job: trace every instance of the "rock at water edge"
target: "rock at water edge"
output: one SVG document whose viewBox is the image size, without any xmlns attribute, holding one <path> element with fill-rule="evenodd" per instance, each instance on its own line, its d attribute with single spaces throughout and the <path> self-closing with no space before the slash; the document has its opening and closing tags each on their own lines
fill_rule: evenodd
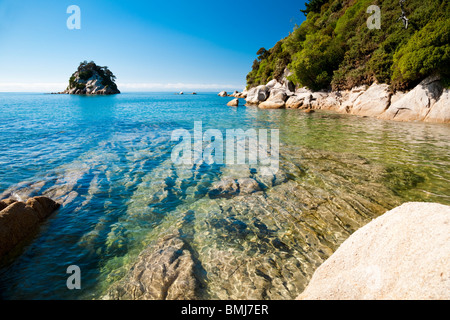
<svg viewBox="0 0 450 320">
<path fill-rule="evenodd" d="M 450 299 L 450 206 L 433 203 L 417 203 L 411 202 L 402 205 L 377 218 L 358 230 L 345 241 L 330 258 L 325 261 L 315 272 L 308 286 L 298 298 L 305 299 Z"/>
</svg>

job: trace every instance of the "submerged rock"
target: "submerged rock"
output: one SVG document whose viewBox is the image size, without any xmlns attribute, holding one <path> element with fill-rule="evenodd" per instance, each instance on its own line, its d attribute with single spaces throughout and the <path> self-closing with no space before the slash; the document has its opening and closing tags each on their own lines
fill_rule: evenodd
<svg viewBox="0 0 450 320">
<path fill-rule="evenodd" d="M 297 298 L 305 299 L 450 299 L 450 271 L 448 267 L 450 262 L 450 206 L 433 203 L 406 203 L 377 218 L 358 230 L 347 239 L 330 258 L 325 261 L 315 272 L 305 291 Z"/>
<path fill-rule="evenodd" d="M 234 179 L 228 178 L 219 181 L 213 184 L 210 189 L 208 193 L 210 198 L 229 198 L 236 195 L 241 194 L 250 194 L 261 190 L 259 183 L 255 180 L 251 178 L 244 178 Z"/>
<path fill-rule="evenodd" d="M 104 299 L 125 300 L 189 300 L 196 299 L 196 292 L 198 285 L 198 281 L 195 276 L 194 269 L 194 262 L 190 251 L 186 248 L 186 244 L 182 239 L 179 232 L 177 231 L 172 234 L 166 236 L 160 239 L 154 246 L 150 246 L 140 254 L 138 258 L 126 277 L 111 287 Z"/>
<path fill-rule="evenodd" d="M 240 194 L 250 194 L 261 190 L 261 189 L 258 183 L 255 179 L 249 178 L 241 178 L 237 180 L 239 187 Z"/>
<path fill-rule="evenodd" d="M 230 197 L 238 194 L 239 190 L 238 182 L 234 179 L 224 179 L 213 184 L 208 194 L 211 198 L 224 197 Z"/>
<path fill-rule="evenodd" d="M 26 203 L 8 199 L 0 201 L 0 258 L 9 252 L 23 240 L 26 239 L 35 228 L 54 211 L 59 207 L 59 204 L 51 199 L 44 197 L 36 197 L 28 199 Z"/>
<path fill-rule="evenodd" d="M 127 223 L 122 231 L 115 230 L 110 238 L 112 243 L 128 234 L 134 243 L 126 255 L 108 262 L 104 271 L 108 276 L 110 285 L 105 298 L 114 299 L 148 299 L 180 297 L 192 299 L 294 299 L 303 291 L 315 270 L 357 229 L 388 209 L 397 206 L 400 202 L 384 184 L 385 168 L 358 156 L 287 146 L 283 148 L 283 157 L 278 170 L 269 175 L 259 167 L 221 168 L 219 175 L 210 180 L 202 181 L 201 188 L 191 191 L 211 194 L 216 191 L 215 197 L 199 197 L 180 205 L 171 212 L 151 211 L 142 213 L 143 204 L 149 204 L 147 199 L 133 201 L 127 216 L 131 223 L 141 223 L 135 218 L 135 214 L 144 214 L 146 223 L 151 222 L 152 227 L 138 231 L 146 234 L 145 240 L 135 235 Z M 153 194 L 169 189 L 170 193 L 178 192 L 177 186 L 182 186 L 187 176 L 177 173 L 178 178 L 170 186 L 158 184 L 158 188 L 145 188 L 138 192 L 153 200 Z M 177 282 L 171 282 L 166 274 L 179 274 L 178 279 L 184 279 L 183 296 Z M 161 166 L 161 174 L 167 175 L 167 167 Z M 145 252 L 137 258 L 135 254 L 139 249 Z M 107 252 L 112 256 L 118 256 L 115 250 Z M 142 249 L 141 243 L 152 243 Z M 155 171 L 148 174 L 154 179 Z M 223 181 L 215 182 L 221 176 Z M 168 231 L 175 229 L 180 232 Z"/>
</svg>

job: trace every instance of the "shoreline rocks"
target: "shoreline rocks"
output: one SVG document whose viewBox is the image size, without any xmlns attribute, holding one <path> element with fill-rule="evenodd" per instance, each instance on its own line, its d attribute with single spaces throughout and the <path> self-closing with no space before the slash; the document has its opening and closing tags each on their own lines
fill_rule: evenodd
<svg viewBox="0 0 450 320">
<path fill-rule="evenodd" d="M 17 201 L 12 199 L 0 200 L 0 258 L 7 254 L 30 235 L 51 213 L 58 209 L 60 205 L 51 199 L 44 197 L 36 197 L 27 199 L 26 203 Z"/>
<path fill-rule="evenodd" d="M 227 103 L 227 106 L 235 107 L 239 106 L 239 100 L 240 99 L 236 98 Z"/>
<path fill-rule="evenodd" d="M 247 90 L 243 90 L 242 92 L 239 92 L 235 90 L 232 94 L 228 94 L 226 91 L 221 91 L 218 95 L 218 96 L 223 97 L 230 97 L 246 99 L 248 94 Z"/>
<path fill-rule="evenodd" d="M 313 300 L 318 299 L 340 299 L 344 300 L 365 299 L 395 299 L 399 300 L 414 299 L 442 299 L 446 300 L 450 298 L 450 271 L 448 267 L 450 262 L 450 206 L 433 203 L 427 203 L 409 202 L 387 212 L 356 231 L 317 269 L 307 287 L 297 299 Z"/>
<path fill-rule="evenodd" d="M 384 120 L 405 121 L 420 121 L 438 123 L 450 123 L 450 90 L 443 87 L 438 76 L 430 76 L 408 92 L 400 92 L 392 93 L 388 85 L 375 83 L 370 86 L 361 86 L 345 91 L 322 91 L 314 92 L 306 88 L 299 88 L 294 91 L 293 83 L 283 78 L 280 83 L 274 79 L 264 85 L 259 85 L 241 93 L 234 92 L 231 96 L 239 98 L 245 98 L 247 106 L 257 106 L 262 109 L 280 109 L 284 108 L 295 109 L 329 110 L 341 113 L 379 118 Z"/>
</svg>

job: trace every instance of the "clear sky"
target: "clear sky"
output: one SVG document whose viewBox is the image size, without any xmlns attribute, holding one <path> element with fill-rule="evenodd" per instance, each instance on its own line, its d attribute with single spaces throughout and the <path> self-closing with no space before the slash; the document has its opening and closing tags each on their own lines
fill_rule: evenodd
<svg viewBox="0 0 450 320">
<path fill-rule="evenodd" d="M 208 91 L 244 89 L 246 75 L 250 70 L 257 51 L 260 47 L 270 48 L 279 40 L 287 36 L 305 18 L 299 10 L 304 8 L 305 0 L 257 1 L 179 1 L 157 0 L 138 1 L 72 0 L 0 0 L 0 91 L 32 91 L 43 92 L 64 90 L 68 83 L 68 79 L 82 60 L 92 60 L 101 66 L 108 66 L 117 77 L 118 86 L 121 91 L 172 91 L 185 90 Z M 65 12 L 70 5 L 77 5 L 81 10 L 81 30 L 68 30 L 66 22 L 71 15 Z"/>
</svg>

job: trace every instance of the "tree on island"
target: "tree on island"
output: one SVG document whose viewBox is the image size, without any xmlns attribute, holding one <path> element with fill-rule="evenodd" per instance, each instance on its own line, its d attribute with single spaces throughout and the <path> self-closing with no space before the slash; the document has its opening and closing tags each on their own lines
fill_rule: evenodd
<svg viewBox="0 0 450 320">
<path fill-rule="evenodd" d="M 115 83 L 116 77 L 109 69 L 107 66 L 98 66 L 95 62 L 91 61 L 89 62 L 85 60 L 78 65 L 77 71 L 73 73 L 69 80 L 69 85 L 63 93 L 76 94 L 115 94 L 120 93 Z"/>
</svg>

